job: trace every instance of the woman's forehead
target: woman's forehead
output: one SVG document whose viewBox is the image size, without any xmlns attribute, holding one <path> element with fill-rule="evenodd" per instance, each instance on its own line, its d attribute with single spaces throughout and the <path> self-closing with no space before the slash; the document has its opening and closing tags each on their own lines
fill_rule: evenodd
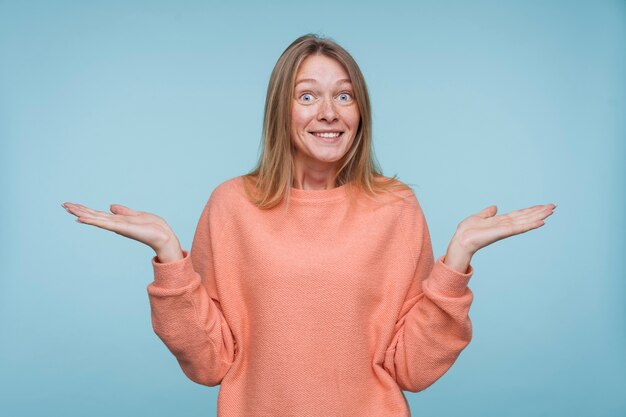
<svg viewBox="0 0 626 417">
<path fill-rule="evenodd" d="M 296 81 L 295 85 L 297 86 L 300 84 L 314 84 L 318 83 L 318 79 L 314 78 L 301 78 L 303 79 L 298 78 Z M 336 80 L 335 84 L 352 84 L 350 79 L 348 78 L 341 78 L 343 79 Z"/>
<path fill-rule="evenodd" d="M 328 81 L 332 80 L 334 84 L 345 83 L 351 83 L 348 73 L 342 64 L 333 58 L 322 55 L 313 55 L 306 58 L 301 64 L 296 74 L 296 85 L 302 83 L 314 83 L 322 81 Z"/>
</svg>

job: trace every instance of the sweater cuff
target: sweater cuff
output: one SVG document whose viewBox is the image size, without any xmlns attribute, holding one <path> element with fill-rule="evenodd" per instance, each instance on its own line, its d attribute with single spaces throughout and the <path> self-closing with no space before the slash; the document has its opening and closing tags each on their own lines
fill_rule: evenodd
<svg viewBox="0 0 626 417">
<path fill-rule="evenodd" d="M 154 274 L 154 285 L 161 288 L 171 289 L 185 287 L 190 283 L 194 275 L 194 272 L 189 253 L 189 251 L 182 249 L 183 259 L 165 263 L 159 262 L 158 257 L 154 256 L 151 261 L 153 266 Z"/>
<path fill-rule="evenodd" d="M 453 269 L 443 262 L 444 256 L 440 256 L 435 263 L 429 278 L 427 279 L 428 285 L 432 291 L 451 296 L 460 296 L 464 294 L 467 288 L 468 283 L 474 271 L 474 270 L 470 263 L 467 271 L 463 273 Z"/>
</svg>

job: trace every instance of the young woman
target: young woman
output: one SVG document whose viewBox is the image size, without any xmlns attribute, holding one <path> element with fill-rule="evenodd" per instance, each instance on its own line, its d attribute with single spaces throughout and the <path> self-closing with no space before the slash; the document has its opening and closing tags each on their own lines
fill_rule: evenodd
<svg viewBox="0 0 626 417">
<path fill-rule="evenodd" d="M 266 98 L 262 153 L 254 171 L 221 183 L 211 194 L 200 217 L 190 252 L 182 249 L 176 236 L 162 217 L 113 204 L 108 213 L 65 202 L 64 207 L 80 221 L 142 242 L 154 249 L 154 280 L 148 287 L 154 330 L 177 359 L 183 371 L 192 381 L 209 386 L 219 385 L 218 416 L 410 416 L 403 390 L 414 392 L 425 389 L 446 372 L 471 340 L 472 329 L 468 313 L 473 296 L 467 284 L 474 271 L 469 262 L 478 250 L 498 240 L 538 228 L 555 208 L 555 204 L 539 205 L 498 216 L 494 205 L 460 222 L 444 256 L 434 259 L 426 220 L 413 191 L 398 179 L 382 176 L 372 152 L 370 104 L 365 82 L 355 60 L 337 43 L 310 34 L 296 39 L 281 55 L 272 73 Z"/>
</svg>

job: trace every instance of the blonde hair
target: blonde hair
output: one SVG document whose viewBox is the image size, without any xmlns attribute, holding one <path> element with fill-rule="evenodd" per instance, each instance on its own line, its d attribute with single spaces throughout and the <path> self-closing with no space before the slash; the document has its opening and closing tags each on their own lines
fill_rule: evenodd
<svg viewBox="0 0 626 417">
<path fill-rule="evenodd" d="M 371 108 L 367 87 L 363 76 L 357 64 L 347 51 L 331 39 L 321 37 L 315 34 L 308 34 L 300 37 L 290 44 L 278 59 L 270 77 L 265 104 L 261 154 L 254 169 L 243 176 L 245 191 L 250 201 L 262 209 L 269 209 L 280 203 L 285 197 L 289 198 L 289 192 L 293 184 L 295 148 L 290 138 L 291 124 L 291 103 L 297 71 L 304 59 L 311 55 L 320 54 L 334 59 L 343 66 L 349 75 L 360 115 L 360 122 L 353 143 L 344 156 L 338 162 L 339 167 L 334 178 L 336 187 L 347 183 L 347 191 L 353 196 L 353 188 L 364 190 L 369 196 L 374 197 L 381 192 L 408 190 L 408 186 L 398 180 L 396 176 L 389 178 L 383 176 L 373 152 Z"/>
</svg>

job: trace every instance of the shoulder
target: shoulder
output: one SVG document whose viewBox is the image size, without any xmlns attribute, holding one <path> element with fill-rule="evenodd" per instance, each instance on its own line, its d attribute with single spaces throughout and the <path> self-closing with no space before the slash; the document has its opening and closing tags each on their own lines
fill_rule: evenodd
<svg viewBox="0 0 626 417">
<path fill-rule="evenodd" d="M 417 210 L 422 211 L 417 197 L 413 189 L 409 184 L 404 182 L 397 178 L 393 177 L 379 176 L 376 179 L 378 193 L 376 199 L 380 201 L 384 204 L 390 204 L 405 211 Z"/>
<path fill-rule="evenodd" d="M 242 176 L 238 176 L 226 180 L 218 184 L 213 191 L 211 195 L 212 198 L 222 198 L 238 194 L 241 189 L 242 191 Z"/>
<path fill-rule="evenodd" d="M 417 195 L 411 185 L 403 182 L 396 178 L 391 178 L 392 182 L 399 191 L 389 191 L 390 198 L 393 202 L 392 205 L 394 206 L 397 217 L 398 226 L 401 227 L 408 236 L 421 235 L 427 228 L 427 221 L 423 210 Z"/>
<path fill-rule="evenodd" d="M 245 193 L 243 189 L 242 176 L 238 176 L 226 180 L 218 184 L 211 193 L 206 204 L 208 209 L 212 211 L 229 211 L 234 207 L 238 206 L 242 199 L 245 199 Z"/>
<path fill-rule="evenodd" d="M 419 246 L 414 246 L 414 241 L 416 237 L 423 240 L 425 235 L 429 236 L 427 221 L 421 205 L 416 194 L 411 186 L 395 178 L 393 180 L 396 185 L 400 186 L 398 191 L 389 192 L 394 195 L 394 203 L 395 211 L 397 215 L 396 220 L 396 224 L 401 230 L 408 244 L 412 254 L 418 251 Z"/>
</svg>

